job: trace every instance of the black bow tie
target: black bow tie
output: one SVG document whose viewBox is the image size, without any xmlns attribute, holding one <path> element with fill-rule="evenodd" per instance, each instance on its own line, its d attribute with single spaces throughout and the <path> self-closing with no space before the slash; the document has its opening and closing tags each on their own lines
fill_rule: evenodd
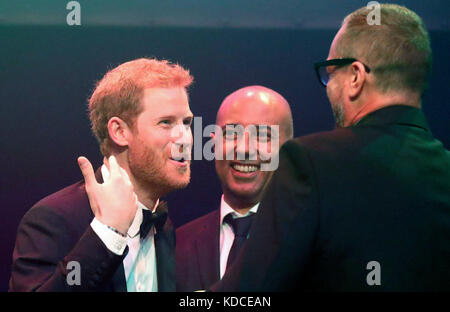
<svg viewBox="0 0 450 312">
<path fill-rule="evenodd" d="M 154 213 L 146 209 L 142 209 L 143 215 L 143 219 L 140 228 L 140 237 L 144 239 L 154 224 L 157 231 L 161 231 L 167 219 L 168 214 L 168 210 L 166 202 L 160 202 Z"/>
</svg>

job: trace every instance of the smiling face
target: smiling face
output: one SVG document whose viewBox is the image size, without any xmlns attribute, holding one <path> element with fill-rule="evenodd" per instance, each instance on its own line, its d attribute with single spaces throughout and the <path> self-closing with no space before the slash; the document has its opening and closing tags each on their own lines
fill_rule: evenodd
<svg viewBox="0 0 450 312">
<path fill-rule="evenodd" d="M 237 91 L 225 99 L 221 106 L 217 115 L 217 124 L 223 131 L 223 160 L 215 160 L 216 171 L 221 182 L 225 201 L 235 209 L 242 209 L 249 208 L 260 201 L 264 190 L 274 171 L 261 171 L 261 165 L 265 162 L 270 162 L 267 157 L 271 150 L 271 142 L 276 134 L 271 132 L 269 127 L 273 125 L 279 125 L 279 135 L 276 150 L 286 141 L 286 123 L 291 122 L 289 105 L 280 95 L 269 89 L 260 87 L 248 87 Z M 268 131 L 261 131 L 267 134 L 267 139 L 246 133 L 240 141 L 234 133 L 225 131 L 227 126 L 239 126 L 245 127 L 254 126 L 269 126 Z"/>
<path fill-rule="evenodd" d="M 185 89 L 180 87 L 173 88 L 155 88 L 145 89 L 142 101 L 143 111 L 137 118 L 133 128 L 133 133 L 128 145 L 128 161 L 133 180 L 140 185 L 151 190 L 160 197 L 173 190 L 186 187 L 190 180 L 190 160 L 183 159 L 179 162 L 172 157 L 172 149 L 190 151 L 192 144 L 192 135 L 190 127 L 193 116 L 188 103 L 188 97 Z"/>
</svg>

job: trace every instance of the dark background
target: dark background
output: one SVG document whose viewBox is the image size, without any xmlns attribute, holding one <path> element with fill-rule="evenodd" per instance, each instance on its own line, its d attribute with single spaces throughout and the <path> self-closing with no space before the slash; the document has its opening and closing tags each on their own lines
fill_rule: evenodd
<svg viewBox="0 0 450 312">
<path fill-rule="evenodd" d="M 17 227 L 23 214 L 38 200 L 82 178 L 76 159 L 83 154 L 97 167 L 102 160 L 96 141 L 90 130 L 87 115 L 87 99 L 92 91 L 94 83 L 108 70 L 126 61 L 145 56 L 168 59 L 179 63 L 190 70 L 196 80 L 190 90 L 191 111 L 197 116 L 203 117 L 203 127 L 214 123 L 216 111 L 224 97 L 235 90 L 247 85 L 263 85 L 281 93 L 291 104 L 294 120 L 295 136 L 333 129 L 334 123 L 325 90 L 318 82 L 311 63 L 327 58 L 329 46 L 344 15 L 366 4 L 361 1 L 343 1 L 349 9 L 330 20 L 324 17 L 322 25 L 314 19 L 296 18 L 289 8 L 282 8 L 291 20 L 289 25 L 282 24 L 284 14 L 278 13 L 276 20 L 268 21 L 248 13 L 253 18 L 248 23 L 245 13 L 240 13 L 240 19 L 221 19 L 213 26 L 214 16 L 202 19 L 201 13 L 186 26 L 149 20 L 129 26 L 126 19 L 118 23 L 84 23 L 89 18 L 82 14 L 82 26 L 68 26 L 64 24 L 66 11 L 62 8 L 61 21 L 46 23 L 39 20 L 40 16 L 49 16 L 37 10 L 34 15 L 20 15 L 20 8 L 11 11 L 18 19 L 1 13 L 8 6 L 0 2 L 0 140 L 1 152 L 0 200 L 2 219 L 0 223 L 0 291 L 7 291 L 12 253 Z M 425 24 L 429 24 L 434 58 L 430 87 L 423 99 L 423 108 L 435 136 L 450 148 L 449 114 L 450 82 L 450 35 L 447 18 L 442 21 L 442 11 L 449 12 L 449 5 L 443 2 L 434 2 L 435 13 L 424 7 L 421 1 L 412 1 L 405 4 L 421 15 L 423 10 Z M 178 226 L 219 207 L 221 191 L 212 161 L 193 161 L 191 184 L 184 190 L 168 195 L 171 219 Z M 120 6 L 115 15 L 134 16 Z M 238 2 L 230 1 L 229 5 L 238 11 Z M 317 9 L 330 13 L 322 4 Z M 28 19 L 38 19 L 32 23 L 22 22 Z M 260 3 L 275 6 L 275 1 Z M 338 1 L 327 1 L 333 5 L 337 7 Z M 145 19 L 143 12 L 136 16 Z"/>
</svg>

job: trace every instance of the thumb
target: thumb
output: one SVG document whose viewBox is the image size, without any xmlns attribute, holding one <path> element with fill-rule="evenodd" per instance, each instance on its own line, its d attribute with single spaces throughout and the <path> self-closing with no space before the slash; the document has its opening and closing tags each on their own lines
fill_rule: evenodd
<svg viewBox="0 0 450 312">
<path fill-rule="evenodd" d="M 82 157 L 78 157 L 77 161 L 84 178 L 86 187 L 89 188 L 93 186 L 97 183 L 92 165 L 86 157 L 80 156 Z"/>
</svg>

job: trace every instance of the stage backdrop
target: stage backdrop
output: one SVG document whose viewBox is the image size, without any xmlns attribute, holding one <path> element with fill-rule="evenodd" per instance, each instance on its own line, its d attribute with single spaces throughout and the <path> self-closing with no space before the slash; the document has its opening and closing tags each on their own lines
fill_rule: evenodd
<svg viewBox="0 0 450 312">
<path fill-rule="evenodd" d="M 2 26 L 0 30 L 1 46 L 0 50 L 1 156 L 1 188 L 0 291 L 6 291 L 10 273 L 11 257 L 18 224 L 25 212 L 38 200 L 82 178 L 76 160 L 79 155 L 87 156 L 97 168 L 102 160 L 96 141 L 90 131 L 87 115 L 87 101 L 95 81 L 101 78 L 106 70 L 126 61 L 145 56 L 168 59 L 189 68 L 196 80 L 189 92 L 191 109 L 195 115 L 203 117 L 203 126 L 214 123 L 216 111 L 224 97 L 238 88 L 249 85 L 262 85 L 280 92 L 291 103 L 296 136 L 333 129 L 333 120 L 325 90 L 317 80 L 311 63 L 327 58 L 328 49 L 336 30 L 274 30 L 134 27 Z M 424 97 L 423 107 L 434 134 L 448 149 L 450 145 L 449 105 L 450 87 L 449 31 L 431 31 L 434 63 L 430 89 Z M 173 223 L 178 226 L 218 208 L 221 190 L 212 161 L 193 161 L 191 184 L 184 190 L 171 194 L 167 198 Z"/>
</svg>

